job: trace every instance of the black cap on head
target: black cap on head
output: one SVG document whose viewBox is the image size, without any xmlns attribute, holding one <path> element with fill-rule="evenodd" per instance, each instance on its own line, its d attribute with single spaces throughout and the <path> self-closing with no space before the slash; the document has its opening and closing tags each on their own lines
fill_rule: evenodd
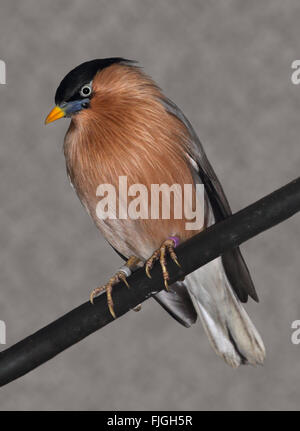
<svg viewBox="0 0 300 431">
<path fill-rule="evenodd" d="M 130 60 L 119 57 L 111 57 L 113 58 L 97 59 L 85 62 L 81 64 L 72 70 L 64 77 L 56 91 L 55 98 L 55 104 L 58 105 L 64 102 L 76 99 L 79 91 L 81 87 L 85 84 L 89 83 L 94 77 L 97 72 L 113 64 L 124 64 L 126 65 L 131 64 L 136 62 L 131 60 Z"/>
</svg>

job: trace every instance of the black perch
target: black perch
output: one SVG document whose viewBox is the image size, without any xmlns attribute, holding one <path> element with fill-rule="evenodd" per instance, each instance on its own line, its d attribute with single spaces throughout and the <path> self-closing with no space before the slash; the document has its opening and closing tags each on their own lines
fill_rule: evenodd
<svg viewBox="0 0 300 431">
<path fill-rule="evenodd" d="M 170 275 L 170 284 L 174 282 L 221 255 L 227 250 L 243 243 L 251 238 L 296 214 L 300 209 L 300 177 L 224 220 L 214 225 L 177 247 L 176 252 L 182 268 L 177 267 L 169 257 L 167 261 Z M 0 353 L 0 387 L 22 376 L 55 356 L 61 352 L 114 320 L 108 310 L 105 292 L 95 299 L 93 306 L 89 301 L 81 305 L 40 330 Z M 152 269 L 151 280 L 146 276 L 143 268 L 138 270 L 127 279 L 131 287 L 129 290 L 122 282 L 115 286 L 113 292 L 114 308 L 118 318 L 150 297 L 154 293 L 162 290 L 164 286 L 159 264 Z"/>
</svg>

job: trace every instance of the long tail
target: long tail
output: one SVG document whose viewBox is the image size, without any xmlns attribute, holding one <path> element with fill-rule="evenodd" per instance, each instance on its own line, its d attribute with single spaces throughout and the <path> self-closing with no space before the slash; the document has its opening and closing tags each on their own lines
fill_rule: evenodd
<svg viewBox="0 0 300 431">
<path fill-rule="evenodd" d="M 212 346 L 217 354 L 222 357 L 231 367 L 237 367 L 241 364 L 250 364 L 254 365 L 263 363 L 265 356 L 265 350 L 263 342 L 259 334 L 232 289 L 226 276 L 223 266 L 221 258 L 218 258 L 186 277 L 184 283 L 187 287 L 190 296 L 203 325 Z"/>
</svg>

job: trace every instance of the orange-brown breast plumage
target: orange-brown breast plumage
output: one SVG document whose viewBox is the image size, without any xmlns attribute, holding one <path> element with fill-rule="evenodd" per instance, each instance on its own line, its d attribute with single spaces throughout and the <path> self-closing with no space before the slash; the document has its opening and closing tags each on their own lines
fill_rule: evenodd
<svg viewBox="0 0 300 431">
<path fill-rule="evenodd" d="M 65 139 L 64 149 L 69 176 L 82 202 L 88 209 L 95 222 L 111 244 L 126 256 L 130 252 L 145 258 L 169 236 L 177 234 L 183 241 L 197 232 L 185 230 L 186 218 L 175 219 L 171 208 L 171 219 L 115 220 L 99 220 L 96 214 L 96 206 L 99 200 L 95 193 L 99 184 L 113 184 L 118 191 L 119 176 L 127 176 L 128 187 L 132 184 L 144 184 L 149 192 L 149 205 L 151 184 L 179 184 L 183 189 L 185 184 L 193 184 L 193 179 L 185 151 L 189 135 L 183 123 L 174 116 L 166 111 L 162 103 L 163 95 L 158 87 L 136 67 L 120 65 L 115 65 L 98 72 L 93 81 L 93 97 L 90 104 L 90 108 L 73 117 L 70 127 Z"/>
</svg>

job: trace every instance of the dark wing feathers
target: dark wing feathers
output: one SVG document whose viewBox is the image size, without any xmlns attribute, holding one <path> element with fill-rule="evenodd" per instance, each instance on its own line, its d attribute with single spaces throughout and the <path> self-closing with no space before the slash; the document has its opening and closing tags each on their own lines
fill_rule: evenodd
<svg viewBox="0 0 300 431">
<path fill-rule="evenodd" d="M 189 327 L 196 322 L 197 318 L 197 314 L 193 304 L 191 300 L 187 290 L 183 282 L 177 282 L 169 286 L 169 291 L 161 291 L 152 297 L 176 320 L 184 326 Z"/>
<path fill-rule="evenodd" d="M 220 221 L 232 214 L 231 209 L 222 187 L 205 153 L 201 143 L 192 126 L 179 108 L 169 99 L 164 99 L 162 102 L 167 110 L 181 120 L 185 125 L 188 130 L 191 137 L 190 150 L 190 155 L 196 162 L 199 168 L 199 175 L 203 183 L 215 216 L 216 222 Z M 239 248 L 235 248 L 223 254 L 222 259 L 225 271 L 229 281 L 233 289 L 236 293 L 241 302 L 247 302 L 248 295 L 258 302 L 258 297 L 246 264 Z"/>
</svg>

